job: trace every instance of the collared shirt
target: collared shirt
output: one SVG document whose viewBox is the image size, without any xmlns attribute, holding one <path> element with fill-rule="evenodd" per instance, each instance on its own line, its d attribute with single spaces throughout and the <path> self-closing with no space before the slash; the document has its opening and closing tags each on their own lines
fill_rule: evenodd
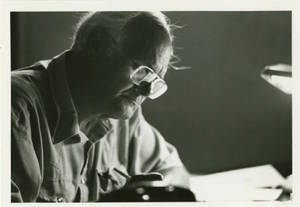
<svg viewBox="0 0 300 207">
<path fill-rule="evenodd" d="M 157 172 L 172 167 L 183 165 L 174 146 L 165 141 L 161 134 L 144 119 L 140 107 L 129 120 L 119 120 L 111 119 L 103 120 L 96 117 L 84 123 L 79 128 L 77 113 L 69 89 L 66 78 L 65 70 L 66 52 L 50 60 L 42 61 L 29 67 L 12 72 L 11 83 L 12 88 L 11 113 L 11 186 L 12 202 L 33 202 L 41 200 L 59 202 L 86 201 L 101 201 L 101 195 L 123 187 L 127 181 L 128 176 L 148 172 Z"/>
</svg>

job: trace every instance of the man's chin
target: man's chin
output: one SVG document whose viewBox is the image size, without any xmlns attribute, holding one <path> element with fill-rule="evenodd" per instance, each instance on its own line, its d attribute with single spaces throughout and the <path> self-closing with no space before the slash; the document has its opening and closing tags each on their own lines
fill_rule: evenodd
<svg viewBox="0 0 300 207">
<path fill-rule="evenodd" d="M 120 119 L 125 120 L 130 118 L 138 108 L 138 105 L 133 105 L 127 106 L 127 105 L 125 106 L 123 105 L 119 107 L 112 111 L 110 115 L 112 119 L 113 118 L 116 119 Z"/>
<path fill-rule="evenodd" d="M 119 119 L 124 120 L 128 119 L 135 113 L 133 112 L 127 112 L 125 113 L 121 113 L 112 115 L 111 119 L 112 118 L 115 119 Z"/>
</svg>

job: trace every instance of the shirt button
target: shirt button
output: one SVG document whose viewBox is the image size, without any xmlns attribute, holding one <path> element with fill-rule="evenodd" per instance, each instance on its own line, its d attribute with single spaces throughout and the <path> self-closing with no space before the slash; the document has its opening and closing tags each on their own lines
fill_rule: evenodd
<svg viewBox="0 0 300 207">
<path fill-rule="evenodd" d="M 58 197 L 57 200 L 57 202 L 64 202 L 64 198 L 62 197 Z"/>
<path fill-rule="evenodd" d="M 81 178 L 81 183 L 84 184 L 85 184 L 86 180 L 83 178 Z"/>
</svg>

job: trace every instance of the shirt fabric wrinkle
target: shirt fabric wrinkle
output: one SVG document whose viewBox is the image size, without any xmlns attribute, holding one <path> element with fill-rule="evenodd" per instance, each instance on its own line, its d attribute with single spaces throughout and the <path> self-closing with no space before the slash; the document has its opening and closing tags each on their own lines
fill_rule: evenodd
<svg viewBox="0 0 300 207">
<path fill-rule="evenodd" d="M 144 119 L 140 107 L 129 120 L 115 120 L 111 119 L 103 120 L 96 116 L 88 122 L 90 129 L 83 124 L 79 126 L 77 113 L 67 83 L 65 67 L 66 57 L 68 50 L 50 60 L 43 61 L 26 68 L 12 72 L 12 148 L 11 152 L 12 172 L 12 189 L 17 192 L 12 192 L 12 201 L 23 201 L 32 202 L 37 201 L 66 202 L 79 201 L 83 202 L 92 201 L 101 201 L 101 195 L 120 188 L 125 185 L 127 178 L 113 169 L 116 168 L 126 174 L 131 175 L 164 169 L 174 166 L 183 166 L 175 147 L 166 142 L 157 130 L 147 123 Z M 24 136 L 25 140 L 32 140 L 26 144 L 20 136 Z M 151 146 L 158 149 L 147 149 Z M 29 106 L 32 110 L 24 110 Z M 27 180 L 26 176 L 34 176 Z M 152 166 L 147 166 L 149 162 Z"/>
</svg>

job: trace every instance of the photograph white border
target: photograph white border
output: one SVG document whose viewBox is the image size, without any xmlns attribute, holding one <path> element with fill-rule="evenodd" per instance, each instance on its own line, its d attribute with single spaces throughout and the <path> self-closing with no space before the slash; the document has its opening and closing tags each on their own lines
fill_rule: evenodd
<svg viewBox="0 0 300 207">
<path fill-rule="evenodd" d="M 20 206 L 19 204 L 10 203 L 10 129 L 10 29 L 10 11 L 91 11 L 95 10 L 104 11 L 119 11 L 126 10 L 130 11 L 139 10 L 181 11 L 274 11 L 278 10 L 283 11 L 292 11 L 292 56 L 293 78 L 293 94 L 292 101 L 293 111 L 292 115 L 293 121 L 292 137 L 293 147 L 293 184 L 293 200 L 289 202 L 247 202 L 239 203 L 241 202 L 187 203 L 160 203 L 155 205 L 164 206 L 260 206 L 300 206 L 300 167 L 299 158 L 296 160 L 300 155 L 299 151 L 300 147 L 298 122 L 300 124 L 299 95 L 299 70 L 300 66 L 299 53 L 300 40 L 299 21 L 300 17 L 299 10 L 300 3 L 295 0 L 249 0 L 245 1 L 231 0 L 211 0 L 207 1 L 191 0 L 178 1 L 172 0 L 157 1 L 133 0 L 112 0 L 86 1 L 82 0 L 72 1 L 65 0 L 57 1 L 50 1 L 2 0 L 0 3 L 0 20 L 1 25 L 0 54 L 1 72 L 0 89 L 1 93 L 0 110 L 1 163 L 0 176 L 1 174 L 1 192 L 0 196 L 1 206 Z M 103 203 L 93 203 L 89 204 L 83 203 L 74 203 L 70 204 L 58 204 L 61 206 L 102 206 Z M 106 206 L 140 206 L 140 203 L 112 203 L 110 204 L 104 204 Z M 52 206 L 56 204 L 39 204 L 26 203 L 21 205 L 22 206 Z M 153 206 L 155 203 L 145 203 L 144 206 Z"/>
</svg>

